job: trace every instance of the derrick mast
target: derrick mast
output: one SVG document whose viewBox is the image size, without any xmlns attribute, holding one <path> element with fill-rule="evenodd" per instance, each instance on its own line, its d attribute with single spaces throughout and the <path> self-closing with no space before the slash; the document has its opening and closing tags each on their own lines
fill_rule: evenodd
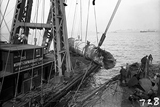
<svg viewBox="0 0 160 107">
<path fill-rule="evenodd" d="M 64 74 L 65 71 L 71 71 L 70 57 L 69 50 L 68 42 L 67 27 L 66 22 L 65 9 L 65 5 L 64 0 L 51 0 L 52 6 L 50 9 L 50 10 L 47 21 L 48 25 L 50 23 L 52 23 L 52 30 L 50 30 L 46 29 L 43 37 L 42 46 L 45 46 L 45 52 L 46 54 L 49 50 L 51 44 L 52 38 L 53 40 L 54 45 L 55 63 L 55 69 L 56 71 L 60 71 L 61 74 L 60 75 Z"/>
<path fill-rule="evenodd" d="M 67 72 L 70 72 L 71 70 L 71 66 L 69 50 L 68 41 L 67 28 L 66 21 L 64 0 L 50 0 L 51 4 L 49 13 L 47 21 L 47 23 L 30 23 L 33 0 L 17 0 L 16 5 L 16 7 L 12 24 L 10 39 L 10 43 L 15 44 L 16 39 L 15 36 L 16 35 L 20 33 L 21 33 L 21 28 L 22 28 L 24 33 L 28 38 L 29 30 L 32 29 L 38 29 L 40 30 L 45 29 L 45 31 L 43 37 L 42 46 L 44 46 L 44 54 L 47 54 L 49 51 L 52 40 L 53 40 L 54 46 L 54 56 L 55 66 L 55 70 L 59 72 L 59 75 L 64 75 L 66 71 Z"/>
<path fill-rule="evenodd" d="M 11 25 L 12 29 L 11 27 L 10 41 L 13 45 L 14 44 L 16 40 L 15 39 L 17 38 L 14 39 L 15 36 L 20 33 L 20 28 L 22 27 L 24 30 L 25 35 L 28 37 L 29 31 L 29 27 L 26 26 L 27 23 L 30 23 L 31 15 L 33 0 L 17 0 L 16 5 L 16 6 L 13 19 L 12 26 Z"/>
</svg>

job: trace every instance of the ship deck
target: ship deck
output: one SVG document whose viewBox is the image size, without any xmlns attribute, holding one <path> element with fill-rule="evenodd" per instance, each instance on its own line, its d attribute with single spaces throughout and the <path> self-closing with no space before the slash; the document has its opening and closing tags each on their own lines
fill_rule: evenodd
<svg viewBox="0 0 160 107">
<path fill-rule="evenodd" d="M 75 84 L 76 85 L 81 81 L 83 76 L 86 74 L 86 77 L 91 73 L 96 71 L 100 66 L 96 63 L 94 63 L 85 59 L 84 57 L 76 56 L 71 56 L 71 60 L 73 68 L 72 75 L 71 77 L 57 76 L 56 75 L 46 83 L 41 84 L 40 86 L 35 89 L 31 90 L 30 92 L 18 95 L 17 97 L 10 100 L 4 103 L 2 107 L 17 107 L 28 106 L 32 104 L 29 102 L 34 102 L 35 105 L 35 101 L 38 104 L 43 104 L 44 106 L 44 107 L 57 102 L 58 100 L 70 90 L 73 88 L 75 88 Z M 43 64 L 51 63 L 55 61 L 54 60 L 53 54 L 49 54 L 48 56 L 47 54 L 43 61 Z M 38 65 L 41 66 L 43 65 Z M 78 61 L 78 65 L 77 63 Z"/>
</svg>

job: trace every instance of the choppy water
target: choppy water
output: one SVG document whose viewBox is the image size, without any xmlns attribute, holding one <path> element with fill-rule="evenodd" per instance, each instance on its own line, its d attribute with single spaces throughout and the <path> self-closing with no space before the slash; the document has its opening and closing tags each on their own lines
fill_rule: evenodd
<svg viewBox="0 0 160 107">
<path fill-rule="evenodd" d="M 153 63 L 160 63 L 160 32 L 152 32 L 142 33 L 136 32 L 134 33 L 108 33 L 103 45 L 102 48 L 112 53 L 115 58 L 118 61 L 114 69 L 108 70 L 101 69 L 94 77 L 95 82 L 98 84 L 104 83 L 106 80 L 110 78 L 114 75 L 118 73 L 119 73 L 120 67 L 118 66 L 124 65 L 124 67 L 126 63 L 130 63 L 129 64 L 136 62 L 140 62 L 141 58 L 146 55 L 152 54 L 153 58 Z M 92 42 L 95 42 L 95 40 L 92 40 Z"/>
</svg>

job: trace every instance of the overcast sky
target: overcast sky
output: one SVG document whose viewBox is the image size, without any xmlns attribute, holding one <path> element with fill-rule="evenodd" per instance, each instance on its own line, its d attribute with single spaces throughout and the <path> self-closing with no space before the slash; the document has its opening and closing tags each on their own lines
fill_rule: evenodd
<svg viewBox="0 0 160 107">
<path fill-rule="evenodd" d="M 109 29 L 110 31 L 115 30 L 136 29 L 142 30 L 149 29 L 156 29 L 156 30 L 160 29 L 160 0 L 121 0 L 121 3 L 113 20 Z M 113 11 L 117 2 L 117 0 L 96 0 L 96 4 L 95 6 L 96 10 L 97 22 L 98 26 L 98 30 L 103 32 L 108 23 L 109 19 L 110 18 Z M 94 13 L 94 9 L 92 5 L 90 6 L 89 23 L 89 28 L 91 27 L 95 27 L 94 20 L 95 22 Z M 87 0 L 82 0 L 83 4 L 83 11 L 82 9 L 83 16 L 83 21 L 85 24 L 86 26 L 86 22 L 87 17 L 83 14 L 87 14 L 88 7 L 87 9 L 88 4 Z M 68 2 L 72 6 L 71 1 L 75 3 L 76 0 L 68 0 Z M 69 10 L 70 11 L 75 9 L 73 8 Z M 71 14 L 69 17 L 72 21 L 71 17 Z M 66 7 L 69 8 L 69 7 L 70 6 Z"/>
<path fill-rule="evenodd" d="M 160 0 L 121 0 L 121 3 L 113 20 L 109 29 L 109 31 L 122 30 L 131 29 L 136 30 L 136 29 L 140 30 L 144 30 L 151 29 L 160 30 Z M 118 0 L 95 0 L 96 2 L 95 8 L 96 10 L 97 24 L 98 32 L 104 32 L 112 13 Z M 74 32 L 79 31 L 80 27 L 79 26 L 81 22 L 80 21 L 80 0 L 72 0 L 67 0 L 68 7 L 67 5 L 66 9 L 66 13 L 68 29 L 68 32 L 72 32 L 75 8 L 76 5 L 76 18 L 75 19 Z M 89 19 L 88 31 L 93 32 L 95 31 L 95 23 L 94 10 L 94 6 L 90 3 L 92 3 L 92 0 L 90 0 Z M 5 15 L 5 19 L 9 26 L 11 25 L 13 16 L 15 3 L 16 0 L 10 0 L 10 2 L 7 11 Z M 89 0 L 82 0 L 82 18 L 83 32 L 85 32 L 86 28 L 87 19 L 88 3 Z M 45 14 L 44 18 L 47 19 L 49 6 L 50 5 L 49 0 L 45 0 Z M 43 0 L 40 0 L 40 5 L 38 21 L 42 21 L 42 18 L 40 18 L 42 15 L 42 4 L 44 4 Z M 2 6 L 1 8 L 3 14 L 8 0 L 3 0 Z M 2 32 L 2 33 L 6 33 L 7 29 L 3 23 L 1 28 Z M 32 0 L 34 1 L 33 8 L 33 13 L 36 9 L 37 0 Z M 36 19 L 32 17 L 32 22 Z M 76 1 L 77 1 L 77 6 L 76 3 Z M 34 15 L 35 17 L 35 12 Z"/>
</svg>

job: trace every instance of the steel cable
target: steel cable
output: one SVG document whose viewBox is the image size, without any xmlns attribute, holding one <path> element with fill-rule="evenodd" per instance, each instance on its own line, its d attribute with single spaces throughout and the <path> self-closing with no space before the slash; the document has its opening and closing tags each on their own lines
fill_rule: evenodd
<svg viewBox="0 0 160 107">
<path fill-rule="evenodd" d="M 1 27 L 2 23 L 4 19 L 6 13 L 10 0 L 8 0 L 4 13 L 0 24 L 0 29 Z"/>
</svg>

